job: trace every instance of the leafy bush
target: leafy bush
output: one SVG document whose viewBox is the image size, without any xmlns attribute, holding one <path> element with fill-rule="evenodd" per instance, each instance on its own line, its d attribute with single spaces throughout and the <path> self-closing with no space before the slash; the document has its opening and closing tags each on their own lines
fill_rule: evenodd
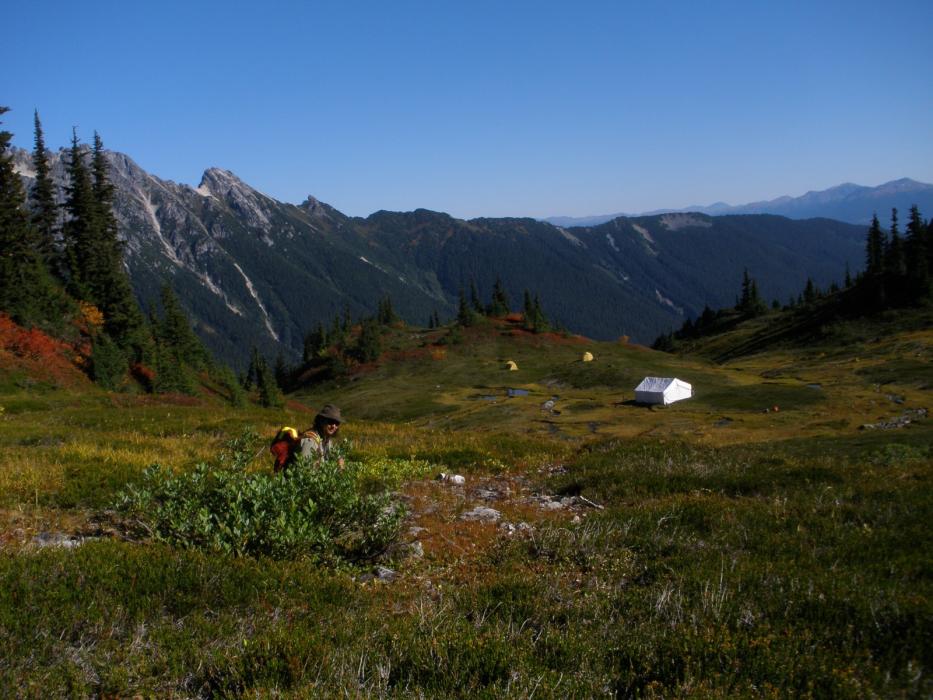
<svg viewBox="0 0 933 700">
<path fill-rule="evenodd" d="M 341 466 L 335 458 L 321 464 L 301 459 L 283 475 L 247 471 L 249 439 L 243 438 L 234 453 L 222 457 L 216 465 L 198 464 L 192 471 L 176 475 L 156 464 L 146 470 L 140 484 L 131 486 L 121 495 L 120 510 L 134 517 L 151 538 L 184 547 L 241 555 L 264 555 L 280 558 L 304 556 L 331 561 L 364 559 L 382 552 L 398 535 L 404 510 L 384 488 L 378 489 L 370 466 L 354 461 Z"/>
</svg>

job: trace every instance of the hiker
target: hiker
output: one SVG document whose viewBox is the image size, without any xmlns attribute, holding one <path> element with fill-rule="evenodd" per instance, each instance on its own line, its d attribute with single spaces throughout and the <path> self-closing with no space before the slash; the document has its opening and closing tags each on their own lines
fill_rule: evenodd
<svg viewBox="0 0 933 700">
<path fill-rule="evenodd" d="M 338 434 L 342 420 L 340 409 L 332 404 L 326 404 L 316 416 L 312 427 L 302 433 L 300 437 L 300 455 L 305 458 L 313 458 L 317 461 L 321 461 L 329 456 L 332 441 Z M 343 458 L 338 463 L 343 467 Z"/>
</svg>

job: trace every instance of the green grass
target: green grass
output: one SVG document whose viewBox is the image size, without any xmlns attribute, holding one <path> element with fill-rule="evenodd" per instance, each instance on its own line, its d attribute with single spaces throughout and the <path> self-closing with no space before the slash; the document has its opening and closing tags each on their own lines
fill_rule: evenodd
<svg viewBox="0 0 933 700">
<path fill-rule="evenodd" d="M 313 414 L 46 389 L 34 396 L 11 384 L 0 405 L 21 407 L 0 416 L 0 688 L 10 697 L 385 697 L 478 698 L 703 697 L 929 697 L 933 692 L 933 429 L 928 418 L 897 431 L 858 431 L 859 422 L 923 405 L 926 389 L 904 386 L 905 405 L 893 403 L 872 385 L 886 363 L 928 363 L 929 338 L 914 333 L 820 356 L 783 351 L 719 367 L 615 344 L 550 346 L 481 329 L 439 359 L 412 355 L 351 381 L 316 388 L 303 395 L 311 406 L 334 400 L 349 419 L 342 429 L 362 489 L 393 488 L 414 511 L 410 523 L 423 526 L 424 558 L 388 553 L 382 562 L 399 572 L 394 583 L 362 582 L 372 563 L 224 554 L 145 540 L 130 543 L 94 528 L 104 510 L 155 461 L 184 476 L 249 425 L 270 436 L 281 423 L 305 427 Z M 627 406 L 624 391 L 644 374 L 678 375 L 696 384 L 698 398 L 657 411 Z M 532 525 L 526 535 L 455 519 L 475 503 L 474 488 L 510 485 L 517 500 L 491 502 L 512 522 Z M 31 541 L 40 531 L 101 535 L 75 549 L 37 548 Z M 538 493 L 586 498 L 592 505 L 548 513 L 522 497 Z M 432 480 L 440 470 L 467 475 L 460 490 Z M 263 453 L 246 470 L 269 482 L 269 456 Z M 561 415 L 546 414 L 539 404 L 557 394 Z M 528 397 L 504 398 L 508 386 L 528 388 Z M 520 372 L 503 372 L 502 359 L 516 359 Z M 584 348 L 594 352 L 596 363 L 579 363 Z M 496 403 L 475 398 L 496 393 Z"/>
</svg>

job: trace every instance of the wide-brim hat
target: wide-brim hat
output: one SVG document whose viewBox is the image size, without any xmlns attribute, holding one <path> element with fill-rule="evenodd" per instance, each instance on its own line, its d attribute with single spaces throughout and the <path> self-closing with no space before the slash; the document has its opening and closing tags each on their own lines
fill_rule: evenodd
<svg viewBox="0 0 933 700">
<path fill-rule="evenodd" d="M 326 404 L 316 416 L 321 417 L 339 424 L 342 423 L 342 418 L 340 409 L 332 404 Z"/>
</svg>

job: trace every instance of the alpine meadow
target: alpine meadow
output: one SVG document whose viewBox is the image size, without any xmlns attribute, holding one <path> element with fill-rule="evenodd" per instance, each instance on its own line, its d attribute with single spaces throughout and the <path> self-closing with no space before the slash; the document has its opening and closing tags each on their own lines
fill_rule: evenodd
<svg viewBox="0 0 933 700">
<path fill-rule="evenodd" d="M 7 70 L 0 105 L 0 698 L 576 699 L 769 698 L 933 698 L 933 161 L 929 115 L 933 5 L 918 2 L 740 6 L 733 3 L 300 3 L 84 3 L 76 7 L 12 0 L 0 53 Z"/>
</svg>

